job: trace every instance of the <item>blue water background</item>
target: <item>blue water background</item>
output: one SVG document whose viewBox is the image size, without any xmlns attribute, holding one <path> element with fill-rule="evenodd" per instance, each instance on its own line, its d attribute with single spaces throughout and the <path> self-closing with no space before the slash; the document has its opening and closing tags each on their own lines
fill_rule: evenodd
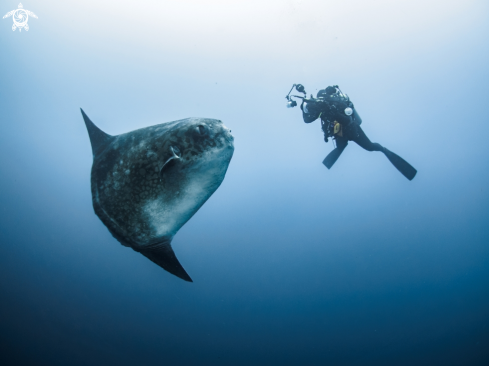
<svg viewBox="0 0 489 366">
<path fill-rule="evenodd" d="M 22 3 L 40 18 L 29 18 L 30 31 L 11 32 L 12 18 L 0 20 L 0 364 L 12 365 L 489 365 L 489 113 L 489 7 L 486 1 L 101 1 L 42 0 Z M 114 135 L 159 123 L 193 116 L 222 119 L 235 135 L 235 153 L 222 186 L 174 238 L 174 251 L 195 282 L 185 283 L 116 241 L 93 212 L 90 189 L 91 148 L 79 107 L 104 131 Z M 353 99 L 368 136 L 403 157 L 418 169 L 418 176 L 409 183 L 381 153 L 368 153 L 352 142 L 330 172 L 320 163 L 334 145 L 324 143 L 319 123 L 303 124 L 300 109 L 286 109 L 284 97 L 293 83 L 303 83 L 309 93 L 336 83 Z M 1 15 L 18 7 L 15 1 L 2 1 Z"/>
</svg>

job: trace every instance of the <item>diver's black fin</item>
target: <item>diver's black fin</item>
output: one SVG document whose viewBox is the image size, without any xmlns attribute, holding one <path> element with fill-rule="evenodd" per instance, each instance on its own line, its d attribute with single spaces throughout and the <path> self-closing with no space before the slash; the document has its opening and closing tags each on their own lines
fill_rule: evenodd
<svg viewBox="0 0 489 366">
<path fill-rule="evenodd" d="M 136 250 L 152 261 L 167 271 L 176 276 L 184 280 L 189 282 L 193 282 L 192 280 L 185 270 L 181 265 L 176 257 L 174 252 L 169 241 L 166 243 L 157 245 L 142 249 Z"/>
<path fill-rule="evenodd" d="M 337 160 L 343 151 L 345 149 L 335 148 L 329 153 L 323 161 L 322 163 L 329 169 L 331 169 L 331 168 Z"/>
<path fill-rule="evenodd" d="M 385 148 L 384 148 L 383 152 L 392 164 L 409 180 L 412 180 L 415 176 L 417 174 L 417 170 L 413 167 L 407 162 L 399 156 L 396 154 Z"/>
<path fill-rule="evenodd" d="M 107 134 L 97 127 L 89 118 L 81 108 L 80 109 L 83 117 L 89 134 L 90 142 L 91 140 L 92 152 L 94 157 L 108 145 L 114 138 L 113 136 Z"/>
</svg>

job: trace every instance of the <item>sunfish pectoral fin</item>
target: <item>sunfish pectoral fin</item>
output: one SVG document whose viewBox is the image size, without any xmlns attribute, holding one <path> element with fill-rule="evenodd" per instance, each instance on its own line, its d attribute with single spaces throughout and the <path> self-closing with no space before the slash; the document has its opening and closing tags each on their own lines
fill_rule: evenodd
<svg viewBox="0 0 489 366">
<path fill-rule="evenodd" d="M 174 252 L 169 241 L 161 244 L 150 246 L 146 248 L 138 249 L 134 249 L 167 271 L 176 276 L 184 280 L 189 282 L 193 282 L 192 280 L 180 263 L 176 257 Z"/>
<path fill-rule="evenodd" d="M 171 146 L 170 145 L 170 150 L 172 154 L 172 156 L 168 159 L 166 161 L 163 165 L 160 170 L 159 177 L 160 175 L 160 181 L 162 180 L 163 176 L 164 168 L 168 166 L 169 163 L 181 158 L 181 154 L 179 149 L 177 147 Z"/>
</svg>

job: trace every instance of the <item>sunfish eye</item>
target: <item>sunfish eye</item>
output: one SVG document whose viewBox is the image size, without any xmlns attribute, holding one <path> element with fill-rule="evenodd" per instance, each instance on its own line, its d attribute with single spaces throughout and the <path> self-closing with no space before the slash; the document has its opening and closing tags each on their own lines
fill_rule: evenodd
<svg viewBox="0 0 489 366">
<path fill-rule="evenodd" d="M 196 127 L 198 133 L 201 135 L 206 135 L 204 134 L 208 131 L 206 131 L 206 127 L 203 125 L 199 125 L 198 127 L 197 125 L 197 129 Z"/>
</svg>

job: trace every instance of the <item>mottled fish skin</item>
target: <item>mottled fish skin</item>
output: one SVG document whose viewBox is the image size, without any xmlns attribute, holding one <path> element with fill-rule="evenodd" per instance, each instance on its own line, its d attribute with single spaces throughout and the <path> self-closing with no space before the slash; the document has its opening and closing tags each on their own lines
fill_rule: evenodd
<svg viewBox="0 0 489 366">
<path fill-rule="evenodd" d="M 223 180 L 234 151 L 233 138 L 230 132 L 219 119 L 191 118 L 152 126 L 116 136 L 109 136 L 99 130 L 91 133 L 93 123 L 83 113 L 91 138 L 94 157 L 91 175 L 91 185 L 93 204 L 95 212 L 113 235 L 122 244 L 142 253 L 153 261 L 174 274 L 191 282 L 191 280 L 183 269 L 168 269 L 176 263 L 166 264 L 168 251 L 174 256 L 170 244 L 174 235 L 198 210 L 215 191 Z M 154 256 L 154 251 L 162 247 L 163 262 Z M 102 142 L 98 144 L 94 142 L 97 138 Z M 175 158 L 175 150 L 180 158 Z M 175 256 L 174 261 L 180 266 Z M 104 134 L 99 137 L 94 134 Z"/>
</svg>

